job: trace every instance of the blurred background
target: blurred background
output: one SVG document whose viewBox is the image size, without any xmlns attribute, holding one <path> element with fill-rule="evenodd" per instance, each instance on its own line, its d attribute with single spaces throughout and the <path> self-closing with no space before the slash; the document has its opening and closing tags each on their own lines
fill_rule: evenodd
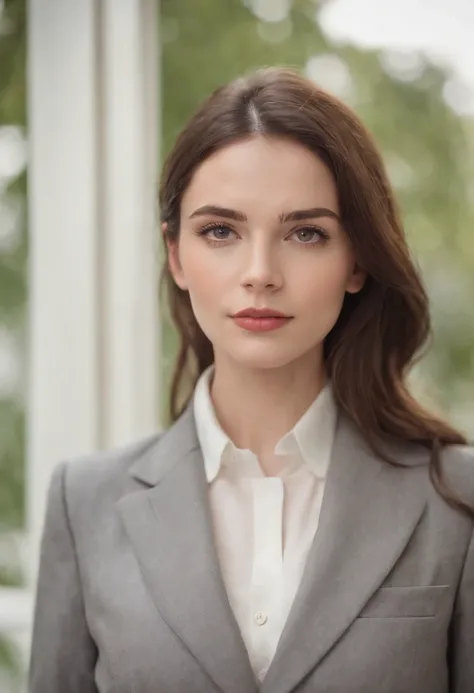
<svg viewBox="0 0 474 693">
<path fill-rule="evenodd" d="M 155 199 L 160 163 L 191 112 L 214 87 L 253 67 L 277 64 L 293 65 L 354 108 L 375 136 L 400 199 L 410 246 L 422 270 L 432 303 L 434 339 L 427 356 L 412 372 L 413 387 L 422 399 L 446 415 L 472 439 L 474 430 L 474 60 L 472 51 L 474 4 L 465 0 L 239 0 L 0 0 L 0 693 L 24 691 L 38 548 L 47 486 L 52 468 L 61 459 L 128 442 L 166 423 L 166 393 L 176 340 L 158 296 L 159 248 Z"/>
</svg>

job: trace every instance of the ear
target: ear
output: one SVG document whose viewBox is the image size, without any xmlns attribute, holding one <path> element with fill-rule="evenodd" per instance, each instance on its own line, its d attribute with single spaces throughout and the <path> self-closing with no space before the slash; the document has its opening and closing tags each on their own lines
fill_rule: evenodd
<svg viewBox="0 0 474 693">
<path fill-rule="evenodd" d="M 162 225 L 162 231 L 167 250 L 167 261 L 169 270 L 177 286 L 183 290 L 187 290 L 187 287 L 179 257 L 179 243 L 177 239 L 170 239 L 168 235 L 168 225 L 165 221 Z"/>
<path fill-rule="evenodd" d="M 346 290 L 349 293 L 354 294 L 359 292 L 363 287 L 365 283 L 367 276 L 367 272 L 360 267 L 356 262 L 354 265 L 352 271 L 347 283 Z"/>
</svg>

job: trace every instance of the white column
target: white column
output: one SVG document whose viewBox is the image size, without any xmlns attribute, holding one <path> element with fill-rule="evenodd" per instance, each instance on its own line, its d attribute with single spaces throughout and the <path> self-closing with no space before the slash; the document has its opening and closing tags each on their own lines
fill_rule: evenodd
<svg viewBox="0 0 474 693">
<path fill-rule="evenodd" d="M 156 322 L 154 317 L 157 309 L 157 226 L 155 218 L 157 142 L 157 98 L 156 2 L 138 2 L 134 0 L 103 0 L 102 31 L 103 38 L 102 103 L 104 115 L 104 171 L 101 272 L 104 303 L 102 333 L 103 400 L 102 405 L 104 443 L 109 446 L 124 442 L 156 428 L 157 367 Z"/>
<path fill-rule="evenodd" d="M 100 314 L 100 301 L 98 267 L 98 223 L 100 204 L 100 153 L 97 93 L 99 74 L 97 35 L 97 9 L 95 0 L 30 0 L 28 7 L 28 94 L 30 154 L 28 188 L 30 254 L 29 259 L 29 390 L 27 420 L 27 504 L 32 578 L 36 569 L 38 545 L 44 511 L 45 494 L 54 465 L 69 456 L 94 450 L 100 442 L 100 411 L 98 322 Z"/>
<path fill-rule="evenodd" d="M 30 293 L 29 380 L 27 435 L 27 527 L 29 535 L 29 585 L 35 585 L 39 543 L 44 518 L 46 493 L 52 469 L 61 460 L 124 443 L 156 430 L 158 423 L 158 338 L 155 200 L 156 192 L 158 109 L 157 0 L 29 0 L 28 72 L 30 161 L 29 176 Z M 17 622 L 25 624 L 25 598 L 32 602 L 31 591 L 18 595 Z M 13 629 L 16 613 L 14 607 L 5 622 Z M 15 602 L 14 594 L 5 592 L 0 603 Z"/>
</svg>

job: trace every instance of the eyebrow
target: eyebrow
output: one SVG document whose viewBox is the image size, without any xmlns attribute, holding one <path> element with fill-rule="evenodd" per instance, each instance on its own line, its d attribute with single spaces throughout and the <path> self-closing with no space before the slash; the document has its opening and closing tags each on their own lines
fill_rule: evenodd
<svg viewBox="0 0 474 693">
<path fill-rule="evenodd" d="M 281 223 L 293 221 L 299 221 L 324 217 L 333 218 L 340 222 L 339 216 L 333 211 L 327 208 L 320 207 L 298 210 L 278 215 Z M 236 221 L 244 222 L 248 221 L 246 215 L 241 212 L 232 209 L 211 205 L 204 205 L 193 212 L 189 218 L 193 218 L 201 216 L 214 216 L 229 219 Z"/>
</svg>

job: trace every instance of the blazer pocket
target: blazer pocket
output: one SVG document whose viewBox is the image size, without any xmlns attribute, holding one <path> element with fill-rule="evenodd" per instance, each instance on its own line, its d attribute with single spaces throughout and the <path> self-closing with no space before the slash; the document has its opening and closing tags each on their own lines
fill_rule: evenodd
<svg viewBox="0 0 474 693">
<path fill-rule="evenodd" d="M 449 599 L 450 585 L 437 585 L 435 586 L 405 587 L 383 587 L 378 590 L 369 601 L 359 615 L 360 618 L 411 618 L 432 617 L 438 614 L 443 604 Z"/>
</svg>

